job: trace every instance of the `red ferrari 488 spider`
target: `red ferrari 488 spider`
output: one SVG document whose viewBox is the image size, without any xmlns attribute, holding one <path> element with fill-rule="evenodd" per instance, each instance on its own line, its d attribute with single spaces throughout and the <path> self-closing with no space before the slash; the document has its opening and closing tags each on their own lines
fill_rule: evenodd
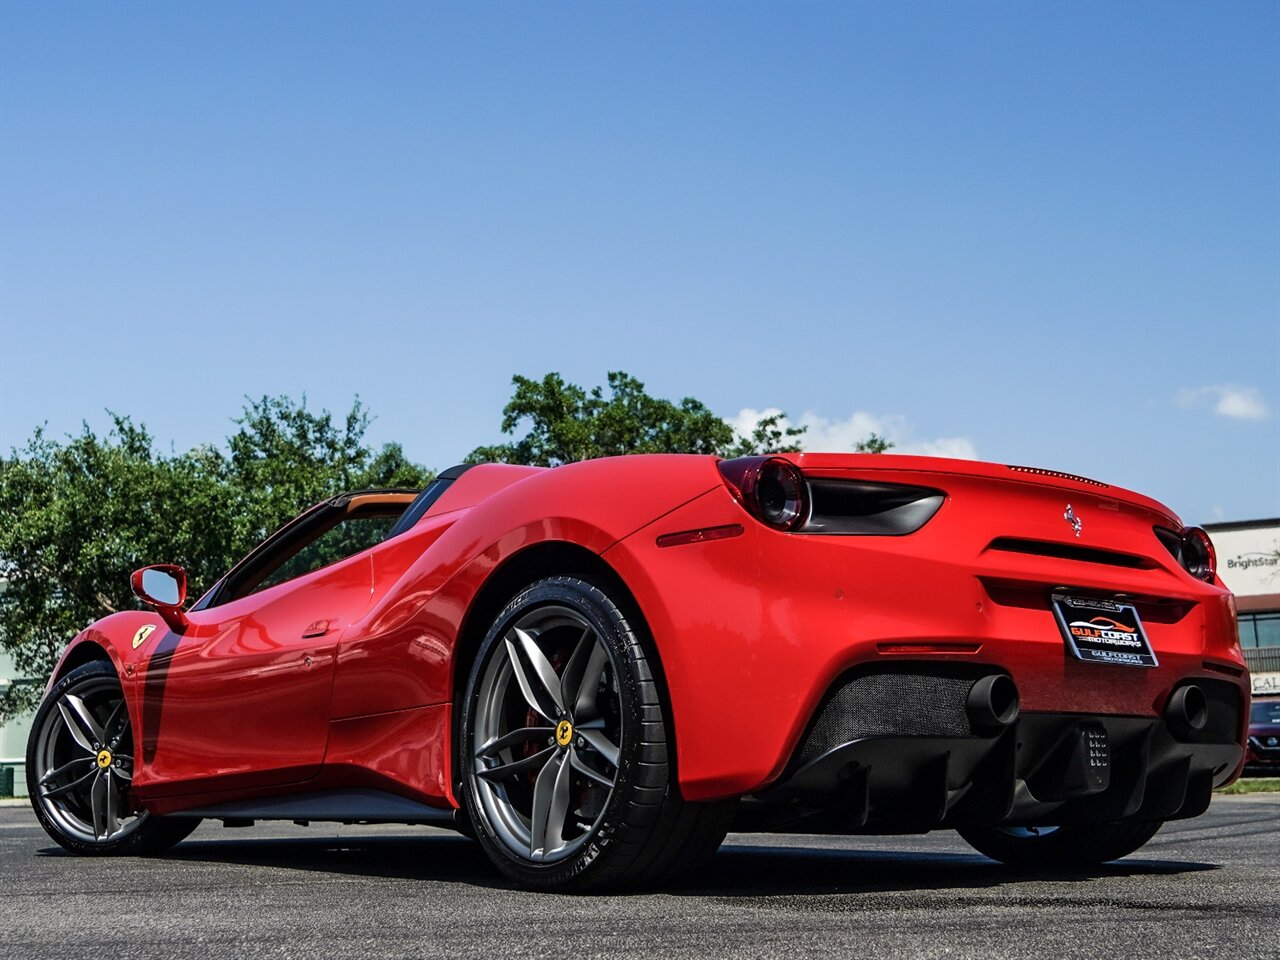
<svg viewBox="0 0 1280 960">
<path fill-rule="evenodd" d="M 900 456 L 806 454 L 739 459 L 670 455 L 601 459 L 549 469 L 492 464 L 447 470 L 422 491 L 361 491 L 337 496 L 302 513 L 243 559 L 187 610 L 183 570 L 166 564 L 137 571 L 133 588 L 152 610 L 116 613 L 90 626 L 69 643 L 35 719 L 26 762 L 37 817 L 58 844 L 85 855 L 158 851 L 184 838 L 203 817 L 238 825 L 260 819 L 447 824 L 474 836 L 501 871 L 528 887 L 563 890 L 662 881 L 705 863 L 730 829 L 851 833 L 957 829 L 977 850 L 1013 865 L 1082 866 L 1121 857 L 1141 847 L 1167 819 L 1197 816 L 1243 766 L 1250 684 L 1236 635 L 1233 599 L 1217 578 L 1209 538 L 1151 499 L 1103 483 L 1044 469 Z"/>
</svg>

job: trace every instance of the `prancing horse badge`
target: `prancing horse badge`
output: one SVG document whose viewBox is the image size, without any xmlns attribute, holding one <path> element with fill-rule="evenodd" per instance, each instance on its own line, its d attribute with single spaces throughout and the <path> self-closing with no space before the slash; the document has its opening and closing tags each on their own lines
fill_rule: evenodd
<svg viewBox="0 0 1280 960">
<path fill-rule="evenodd" d="M 1072 526 L 1074 533 L 1077 538 L 1081 537 L 1082 527 L 1082 521 L 1075 513 L 1071 504 L 1068 504 L 1064 513 L 1064 519 Z"/>
<path fill-rule="evenodd" d="M 136 650 L 143 644 L 156 629 L 154 625 L 148 624 L 140 628 L 135 634 L 132 640 L 132 647 Z"/>
</svg>

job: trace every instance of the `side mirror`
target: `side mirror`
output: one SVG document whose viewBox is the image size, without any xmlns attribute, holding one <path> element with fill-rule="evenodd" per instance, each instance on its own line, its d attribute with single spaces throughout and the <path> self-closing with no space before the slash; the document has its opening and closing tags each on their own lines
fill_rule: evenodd
<svg viewBox="0 0 1280 960">
<path fill-rule="evenodd" d="M 162 564 L 145 567 L 134 572 L 131 577 L 131 586 L 135 595 L 154 608 L 174 632 L 184 630 L 189 622 L 182 610 L 186 597 L 187 578 L 184 569 L 179 565 Z"/>
</svg>

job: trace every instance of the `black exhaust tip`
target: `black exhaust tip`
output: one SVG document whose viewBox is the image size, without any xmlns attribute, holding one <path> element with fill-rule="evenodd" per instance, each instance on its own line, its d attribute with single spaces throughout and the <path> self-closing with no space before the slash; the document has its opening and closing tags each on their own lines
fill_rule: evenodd
<svg viewBox="0 0 1280 960">
<path fill-rule="evenodd" d="M 1005 674 L 992 674 L 978 680 L 971 688 L 967 697 L 966 710 L 971 725 L 975 731 L 982 733 L 996 733 L 1016 722 L 1020 709 L 1019 693 L 1013 681 Z"/>
<path fill-rule="evenodd" d="M 1165 712 L 1166 721 L 1173 735 L 1181 740 L 1189 739 L 1196 733 L 1204 729 L 1208 721 L 1208 702 L 1202 689 L 1194 684 L 1189 684 L 1176 689 L 1168 701 Z"/>
</svg>

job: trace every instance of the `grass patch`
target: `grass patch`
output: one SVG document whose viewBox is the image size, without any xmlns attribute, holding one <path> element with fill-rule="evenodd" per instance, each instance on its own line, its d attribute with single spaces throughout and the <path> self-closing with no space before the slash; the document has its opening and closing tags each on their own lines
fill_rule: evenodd
<svg viewBox="0 0 1280 960">
<path fill-rule="evenodd" d="M 1247 794 L 1271 792 L 1280 792 L 1280 778 L 1243 778 L 1227 787 L 1219 789 L 1217 793 L 1230 795 L 1239 794 Z"/>
</svg>

